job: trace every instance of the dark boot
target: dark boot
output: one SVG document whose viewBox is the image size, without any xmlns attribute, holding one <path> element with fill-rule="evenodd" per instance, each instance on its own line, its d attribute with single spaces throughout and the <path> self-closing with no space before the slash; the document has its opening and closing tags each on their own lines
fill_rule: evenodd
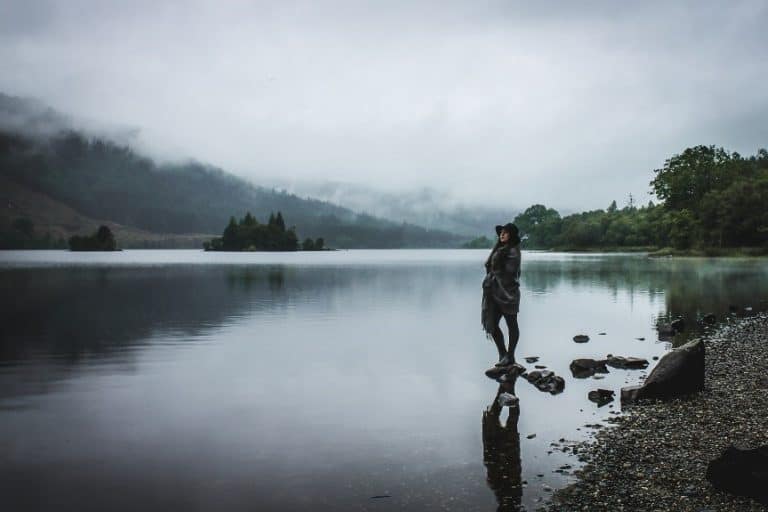
<svg viewBox="0 0 768 512">
<path fill-rule="evenodd" d="M 499 356 L 499 361 L 495 366 L 505 366 L 500 363 L 507 355 L 507 351 L 503 335 L 500 329 L 498 327 L 492 332 L 492 337 L 497 349 Z"/>
<path fill-rule="evenodd" d="M 514 352 L 507 352 L 499 361 L 496 365 L 497 366 L 511 366 L 515 364 Z"/>
</svg>

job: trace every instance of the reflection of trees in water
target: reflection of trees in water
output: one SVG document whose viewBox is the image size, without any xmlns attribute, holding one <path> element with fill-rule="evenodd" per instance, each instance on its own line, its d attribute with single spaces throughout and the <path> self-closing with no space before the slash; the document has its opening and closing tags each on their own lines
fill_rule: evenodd
<svg viewBox="0 0 768 512">
<path fill-rule="evenodd" d="M 4 271 L 0 305 L 2 309 L 0 361 L 29 358 L 41 353 L 67 358 L 74 362 L 86 352 L 91 356 L 110 351 L 111 347 L 135 344 L 159 330 L 167 330 L 193 336 L 210 327 L 219 325 L 228 317 L 250 307 L 267 307 L 287 298 L 274 285 L 283 279 L 274 275 L 281 270 L 271 268 L 258 271 L 247 277 L 227 275 L 228 269 L 147 267 L 127 269 L 114 268 L 30 269 Z"/>
<path fill-rule="evenodd" d="M 607 256 L 578 258 L 562 260 L 535 260 L 524 263 L 522 283 L 525 288 L 535 293 L 546 293 L 565 282 L 576 289 L 594 287 L 610 290 L 613 294 L 626 293 L 633 295 L 637 293 L 650 294 L 663 293 L 665 298 L 665 312 L 658 318 L 658 322 L 667 322 L 674 318 L 684 317 L 691 333 L 696 331 L 695 324 L 704 314 L 713 313 L 721 320 L 728 314 L 730 306 L 737 306 L 741 312 L 746 305 L 761 310 L 768 308 L 768 266 L 763 260 L 709 260 L 678 258 L 650 258 L 638 256 Z"/>
<path fill-rule="evenodd" d="M 11 269 L 0 270 L 0 362 L 28 359 L 43 355 L 54 355 L 60 360 L 75 362 L 85 353 L 90 357 L 111 354 L 114 347 L 140 344 L 155 332 L 164 331 L 193 336 L 226 323 L 229 318 L 264 311 L 281 311 L 294 301 L 326 299 L 341 290 L 360 289 L 367 298 L 410 296 L 414 290 L 427 289 L 433 293 L 437 287 L 458 288 L 466 276 L 449 267 L 435 268 L 396 266 L 382 268 L 368 267 L 303 267 L 274 265 L 270 266 L 243 266 L 103 267 Z"/>
<path fill-rule="evenodd" d="M 666 312 L 657 319 L 658 323 L 666 323 L 675 318 L 682 317 L 686 323 L 686 330 L 674 338 L 674 345 L 679 345 L 703 329 L 702 316 L 713 312 L 719 322 L 732 315 L 740 316 L 745 313 L 744 308 L 751 307 L 756 311 L 766 309 L 768 294 L 768 273 L 763 266 L 747 265 L 740 267 L 724 264 L 722 268 L 714 264 L 700 266 L 686 273 L 686 278 L 670 280 L 667 287 L 665 297 Z"/>
<path fill-rule="evenodd" d="M 519 407 L 509 408 L 509 415 L 506 422 L 502 423 L 502 412 L 504 408 L 500 406 L 496 398 L 503 390 L 514 393 L 514 384 L 508 385 L 504 389 L 501 385 L 492 404 L 483 412 L 482 421 L 483 459 L 487 474 L 487 482 L 490 489 L 494 492 L 498 505 L 498 511 L 516 511 L 520 509 L 522 498 L 522 488 L 520 444 L 518 425 L 520 411 Z"/>
<path fill-rule="evenodd" d="M 610 290 L 615 293 L 641 291 L 654 293 L 663 291 L 667 276 L 654 267 L 652 260 L 635 256 L 624 257 L 580 258 L 560 260 L 542 260 L 524 261 L 522 282 L 524 287 L 536 293 L 545 293 L 565 282 L 575 288 L 586 288 L 594 286 Z"/>
</svg>

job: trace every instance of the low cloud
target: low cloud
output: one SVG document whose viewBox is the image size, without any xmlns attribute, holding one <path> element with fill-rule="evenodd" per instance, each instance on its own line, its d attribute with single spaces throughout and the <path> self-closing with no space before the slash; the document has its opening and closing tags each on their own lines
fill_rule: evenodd
<svg viewBox="0 0 768 512">
<path fill-rule="evenodd" d="M 195 157 L 267 185 L 272 180 L 333 180 L 392 190 L 431 187 L 459 200 L 520 208 L 537 201 L 563 209 L 603 208 L 614 198 L 622 204 L 630 192 L 644 202 L 653 170 L 674 153 L 694 144 L 719 144 L 748 154 L 768 144 L 767 42 L 768 7 L 762 2 L 619 3 L 613 2 L 553 2 L 532 7 L 522 2 L 147 2 L 22 2 L 0 6 L 0 91 L 34 97 L 78 118 L 140 129 L 137 145 L 164 159 Z"/>
</svg>

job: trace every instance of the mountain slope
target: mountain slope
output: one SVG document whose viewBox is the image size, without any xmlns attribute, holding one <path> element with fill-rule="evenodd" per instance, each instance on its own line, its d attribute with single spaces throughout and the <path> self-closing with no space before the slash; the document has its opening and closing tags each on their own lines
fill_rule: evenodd
<svg viewBox="0 0 768 512">
<path fill-rule="evenodd" d="M 31 237 L 38 240 L 38 247 L 66 247 L 66 240 L 73 235 L 89 235 L 96 231 L 100 225 L 107 225 L 115 235 L 121 248 L 199 248 L 204 241 L 211 238 L 211 234 L 194 234 L 172 235 L 154 233 L 118 224 L 114 222 L 87 217 L 61 202 L 0 175 L 0 236 L 0 246 L 30 247 L 30 244 L 13 244 L 7 235 L 15 233 L 14 223 L 21 219 L 25 219 L 30 222 Z M 42 243 L 45 238 L 49 243 Z"/>
<path fill-rule="evenodd" d="M 288 224 L 296 226 L 299 237 L 324 237 L 329 246 L 344 248 L 360 247 L 381 248 L 410 247 L 456 247 L 467 238 L 443 231 L 426 229 L 411 224 L 391 222 L 367 215 L 361 215 L 328 202 L 301 198 L 295 195 L 255 186 L 214 167 L 192 162 L 183 164 L 161 165 L 123 145 L 70 130 L 54 134 L 32 135 L 27 129 L 10 130 L 8 122 L 0 122 L 0 176 L 70 207 L 86 217 L 106 220 L 152 233 L 220 233 L 231 215 L 242 216 L 247 210 L 264 222 L 271 212 L 281 210 Z M 12 105 L 16 128 L 26 126 L 17 120 L 24 107 L 6 95 L 0 99 L 0 117 L 9 118 Z M 34 129 L 41 133 L 40 124 L 55 114 L 45 111 L 46 115 L 39 117 Z"/>
</svg>

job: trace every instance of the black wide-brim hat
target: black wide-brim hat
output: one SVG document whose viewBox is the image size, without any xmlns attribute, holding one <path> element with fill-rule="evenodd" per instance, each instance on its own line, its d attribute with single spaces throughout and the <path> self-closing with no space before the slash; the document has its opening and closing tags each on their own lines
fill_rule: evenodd
<svg viewBox="0 0 768 512">
<path fill-rule="evenodd" d="M 500 236 L 502 230 L 507 231 L 511 236 L 515 237 L 519 237 L 519 231 L 516 225 L 510 222 L 504 225 L 495 225 L 495 229 L 497 236 Z"/>
</svg>

